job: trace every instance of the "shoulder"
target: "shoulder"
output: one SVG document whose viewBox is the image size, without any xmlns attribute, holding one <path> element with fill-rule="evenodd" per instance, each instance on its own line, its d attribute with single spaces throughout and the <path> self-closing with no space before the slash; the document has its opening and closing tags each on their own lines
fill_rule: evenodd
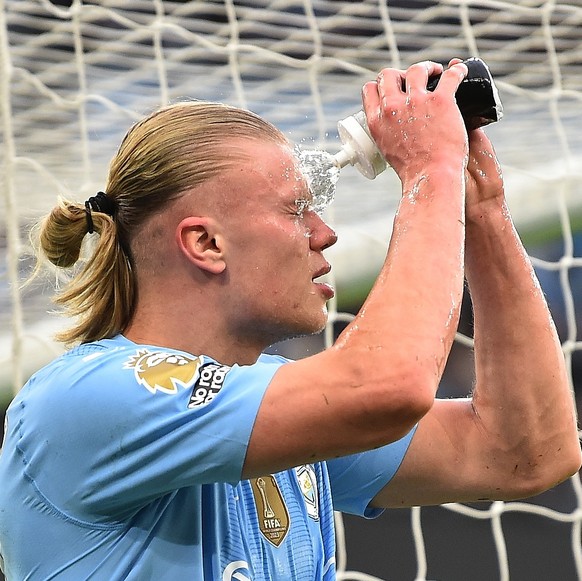
<svg viewBox="0 0 582 581">
<path fill-rule="evenodd" d="M 96 424 L 140 424 L 144 418 L 164 417 L 189 411 L 209 416 L 214 411 L 223 414 L 232 409 L 240 416 L 245 410 L 254 415 L 267 386 L 276 372 L 288 360 L 275 355 L 262 355 L 253 366 L 226 366 L 207 356 L 148 345 L 136 344 L 120 336 L 115 338 L 82 345 L 75 348 L 58 358 L 35 374 L 17 396 L 18 403 L 14 402 L 30 421 L 35 417 L 40 423 L 65 421 L 69 424 L 75 421 L 77 425 Z"/>
<path fill-rule="evenodd" d="M 114 338 L 81 345 L 70 350 L 36 373 L 31 379 L 23 391 L 27 397 L 57 399 L 65 397 L 68 402 L 90 396 L 92 400 L 114 396 L 117 402 L 126 398 L 133 400 L 151 399 L 151 395 L 164 395 L 191 394 L 189 407 L 209 402 L 227 383 L 268 383 L 278 368 L 290 360 L 278 355 L 262 354 L 255 364 L 227 366 L 204 354 L 195 354 L 169 348 L 134 343 L 120 335 Z"/>
</svg>

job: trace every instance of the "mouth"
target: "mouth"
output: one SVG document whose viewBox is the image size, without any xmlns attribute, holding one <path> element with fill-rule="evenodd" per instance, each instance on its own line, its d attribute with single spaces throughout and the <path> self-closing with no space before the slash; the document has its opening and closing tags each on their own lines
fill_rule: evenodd
<svg viewBox="0 0 582 581">
<path fill-rule="evenodd" d="M 318 270 L 312 278 L 312 281 L 327 301 L 335 296 L 335 292 L 333 287 L 329 283 L 324 280 L 319 280 L 328 275 L 331 270 L 331 266 L 326 262 L 325 266 Z"/>
<path fill-rule="evenodd" d="M 316 279 L 326 276 L 331 270 L 331 265 L 328 263 L 326 263 L 313 275 L 312 280 L 315 282 Z"/>
</svg>

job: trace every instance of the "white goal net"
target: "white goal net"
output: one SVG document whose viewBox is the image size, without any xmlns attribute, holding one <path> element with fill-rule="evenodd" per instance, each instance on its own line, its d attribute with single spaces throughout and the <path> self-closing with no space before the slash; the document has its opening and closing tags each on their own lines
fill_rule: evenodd
<svg viewBox="0 0 582 581">
<path fill-rule="evenodd" d="M 582 319 L 582 5 L 580 0 L 190 0 L 0 0 L 0 86 L 2 185 L 0 191 L 0 397 L 3 406 L 31 373 L 60 352 L 51 339 L 60 321 L 50 314 L 51 285 L 47 283 L 20 289 L 33 264 L 26 234 L 33 220 L 51 208 L 59 195 L 82 201 L 104 187 L 107 166 L 124 133 L 134 121 L 161 104 L 182 98 L 217 100 L 249 108 L 276 124 L 297 144 L 334 153 L 339 149 L 336 122 L 361 109 L 360 87 L 385 66 L 405 67 L 425 58 L 446 63 L 451 57 L 481 57 L 491 68 L 506 112 L 502 121 L 487 128 L 502 162 L 513 217 L 532 258 L 556 320 L 575 391 L 582 398 L 582 342 L 577 331 Z M 338 515 L 338 579 L 370 579 L 464 581 L 582 579 L 581 525 L 582 493 L 578 476 L 533 501 L 392 511 L 365 527 Z M 322 343 L 330 343 L 366 293 L 385 255 L 399 187 L 390 169 L 371 182 L 349 167 L 342 170 L 335 202 L 328 215 L 341 240 L 329 252 L 338 293 Z M 469 308 L 465 312 L 440 394 L 465 395 L 472 381 Z M 304 344 L 285 347 L 300 357 Z"/>
</svg>

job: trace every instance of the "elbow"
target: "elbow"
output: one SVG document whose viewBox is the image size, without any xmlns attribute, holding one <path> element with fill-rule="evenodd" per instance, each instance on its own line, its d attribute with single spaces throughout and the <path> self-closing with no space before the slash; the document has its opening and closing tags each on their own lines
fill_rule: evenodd
<svg viewBox="0 0 582 581">
<path fill-rule="evenodd" d="M 415 424 L 423 418 L 433 407 L 440 377 L 431 369 L 425 369 L 420 366 L 416 366 L 411 369 L 408 369 L 402 377 L 401 391 L 406 405 L 409 408 Z"/>
<path fill-rule="evenodd" d="M 561 460 L 559 464 L 563 475 L 561 480 L 565 480 L 570 477 L 579 472 L 582 467 L 582 450 L 580 440 L 576 429 L 576 433 L 569 441 L 564 454 L 560 454 Z"/>
<path fill-rule="evenodd" d="M 576 474 L 582 466 L 582 453 L 579 436 L 576 428 L 568 437 L 564 437 L 560 445 L 555 445 L 548 451 L 540 455 L 542 467 L 539 486 L 539 493 L 547 490 L 566 480 Z"/>
<path fill-rule="evenodd" d="M 411 373 L 407 382 L 404 382 L 402 397 L 401 413 L 409 419 L 410 428 L 417 424 L 432 408 L 434 404 L 438 383 L 433 376 L 427 376 L 427 374 L 417 373 Z"/>
<path fill-rule="evenodd" d="M 377 428 L 390 426 L 391 434 L 390 440 L 395 440 L 405 436 L 433 407 L 438 383 L 432 375 L 423 372 L 417 368 L 405 370 L 400 366 L 398 374 L 383 379 L 377 382 L 374 388 L 375 394 L 369 401 L 373 402 L 375 421 Z M 372 411 L 369 407 L 367 412 Z"/>
<path fill-rule="evenodd" d="M 557 449 L 538 454 L 536 458 L 527 462 L 525 469 L 521 470 L 520 465 L 516 463 L 511 480 L 515 485 L 511 498 L 525 498 L 535 496 L 553 488 L 578 473 L 582 465 L 582 454 L 578 437 L 576 439 Z M 520 476 L 516 478 L 518 472 Z"/>
<path fill-rule="evenodd" d="M 536 493 L 540 493 L 552 488 L 560 483 L 577 474 L 582 466 L 582 454 L 578 437 L 569 445 L 561 448 L 556 452 L 552 454 L 552 458 L 548 458 L 547 466 L 542 472 Z"/>
</svg>

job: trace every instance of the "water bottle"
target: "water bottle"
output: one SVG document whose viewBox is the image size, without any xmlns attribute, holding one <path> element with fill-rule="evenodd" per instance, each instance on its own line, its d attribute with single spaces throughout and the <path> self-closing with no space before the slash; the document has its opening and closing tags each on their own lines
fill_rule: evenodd
<svg viewBox="0 0 582 581">
<path fill-rule="evenodd" d="M 488 67 L 481 59 L 474 57 L 462 62 L 468 67 L 468 74 L 459 86 L 455 95 L 457 103 L 463 117 L 468 130 L 478 128 L 500 120 L 503 115 L 503 109 L 498 92 Z M 342 120 L 338 124 L 338 131 L 342 146 L 341 150 L 333 156 L 335 163 L 341 168 L 349 164 L 353 166 L 367 178 L 372 179 L 384 171 L 387 165 L 369 132 L 365 114 L 363 110 Z M 432 92 L 437 86 L 440 75 L 429 78 L 427 89 Z"/>
</svg>

